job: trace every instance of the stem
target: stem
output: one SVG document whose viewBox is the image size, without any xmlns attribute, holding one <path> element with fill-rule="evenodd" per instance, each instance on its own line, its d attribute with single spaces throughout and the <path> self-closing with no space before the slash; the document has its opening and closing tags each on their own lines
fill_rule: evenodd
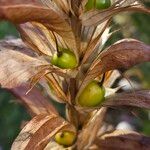
<svg viewBox="0 0 150 150">
<path fill-rule="evenodd" d="M 98 83 L 100 87 L 103 85 L 105 78 L 105 73 L 104 73 L 100 82 Z"/>
<path fill-rule="evenodd" d="M 55 34 L 54 33 L 53 31 L 52 33 L 53 35 L 56 43 L 56 47 L 57 55 L 59 58 L 62 54 L 62 50 L 61 52 L 58 47 L 58 42 Z"/>
<path fill-rule="evenodd" d="M 96 8 L 96 0 L 94 0 L 94 8 Z"/>
</svg>

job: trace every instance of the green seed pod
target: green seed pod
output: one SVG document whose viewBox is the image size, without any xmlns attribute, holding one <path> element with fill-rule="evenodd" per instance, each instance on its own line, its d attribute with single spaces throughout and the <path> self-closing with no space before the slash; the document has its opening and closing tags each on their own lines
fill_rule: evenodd
<svg viewBox="0 0 150 150">
<path fill-rule="evenodd" d="M 105 90 L 104 87 L 100 86 L 98 81 L 93 81 L 89 83 L 83 90 L 79 96 L 77 100 L 77 102 L 80 106 L 85 107 L 95 107 L 99 105 L 104 101 L 105 97 L 104 98 L 105 94 Z"/>
<path fill-rule="evenodd" d="M 59 144 L 67 147 L 73 145 L 75 141 L 76 137 L 76 134 L 74 132 L 68 131 L 60 131 L 62 132 L 58 132 L 55 136 L 54 138 L 57 143 Z"/>
<path fill-rule="evenodd" d="M 56 66 L 63 69 L 72 69 L 76 67 L 77 67 L 77 61 L 75 56 L 74 53 L 67 49 L 62 49 L 60 52 L 60 54 L 55 53 L 52 58 L 51 63 Z"/>
<path fill-rule="evenodd" d="M 109 8 L 111 5 L 111 0 L 88 0 L 87 4 L 85 6 L 86 10 L 88 11 L 92 9 L 96 9 L 100 10 Z"/>
<path fill-rule="evenodd" d="M 109 8 L 111 5 L 111 0 L 96 0 L 96 3 L 95 8 L 100 10 Z"/>
<path fill-rule="evenodd" d="M 88 1 L 85 6 L 86 10 L 88 11 L 94 8 L 94 0 L 88 0 Z"/>
</svg>

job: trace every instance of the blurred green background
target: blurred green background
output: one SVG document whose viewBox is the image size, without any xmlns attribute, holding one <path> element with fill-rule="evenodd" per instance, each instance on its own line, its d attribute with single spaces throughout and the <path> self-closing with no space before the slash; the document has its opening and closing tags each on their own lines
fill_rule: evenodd
<svg viewBox="0 0 150 150">
<path fill-rule="evenodd" d="M 12 143 L 15 138 L 19 132 L 22 121 L 28 120 L 31 118 L 30 117 L 27 113 L 24 107 L 15 102 L 15 97 L 14 97 L 4 89 L 0 89 L 0 150 L 9 150 Z M 125 37 L 129 37 L 138 39 L 148 44 L 150 44 L 150 16 L 143 14 L 134 14 L 130 15 L 126 13 L 116 16 L 114 19 L 114 26 L 121 27 L 126 27 L 122 29 L 122 33 L 118 33 L 112 36 L 112 37 L 109 42 L 112 43 L 120 39 L 124 36 Z M 134 79 L 138 78 L 138 82 L 141 84 L 142 88 L 150 88 L 150 63 L 145 63 L 135 67 L 132 69 L 135 74 L 134 76 L 136 76 L 136 71 L 140 72 L 141 76 L 133 78 Z M 150 135 L 150 115 L 148 110 L 140 110 L 142 109 L 138 110 L 139 118 L 135 121 L 137 121 L 139 125 L 138 128 L 139 131 L 145 133 L 146 135 Z M 11 24 L 7 22 L 0 22 L 0 39 L 12 37 L 11 36 L 19 37 L 19 36 L 13 24 Z M 150 3 L 147 3 L 147 5 L 150 5 Z"/>
</svg>

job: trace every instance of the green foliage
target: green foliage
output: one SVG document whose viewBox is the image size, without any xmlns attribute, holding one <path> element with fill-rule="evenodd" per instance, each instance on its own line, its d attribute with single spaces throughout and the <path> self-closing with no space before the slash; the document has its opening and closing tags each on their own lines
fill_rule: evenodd
<svg viewBox="0 0 150 150">
<path fill-rule="evenodd" d="M 30 118 L 28 114 L 26 112 L 25 108 L 24 108 L 20 105 L 17 104 L 14 97 L 9 93 L 4 90 L 0 90 L 0 126 L 1 130 L 0 139 L 0 144 L 4 149 L 5 150 L 9 150 L 12 143 L 15 137 L 16 137 L 20 130 L 20 126 L 22 121 L 29 120 Z"/>
<path fill-rule="evenodd" d="M 19 36 L 18 35 L 17 31 L 13 24 L 9 23 L 5 21 L 4 21 L 0 23 L 0 39 L 4 38 L 6 36 L 13 36 L 11 35 L 15 36 Z"/>
<path fill-rule="evenodd" d="M 149 39 L 150 35 L 150 27 L 149 29 L 150 23 L 150 16 L 143 14 L 133 14 L 132 16 L 133 20 L 133 24 L 136 28 L 137 34 L 136 32 L 136 36 L 137 36 L 139 40 L 143 41 L 148 44 L 150 44 L 150 37 Z"/>
</svg>

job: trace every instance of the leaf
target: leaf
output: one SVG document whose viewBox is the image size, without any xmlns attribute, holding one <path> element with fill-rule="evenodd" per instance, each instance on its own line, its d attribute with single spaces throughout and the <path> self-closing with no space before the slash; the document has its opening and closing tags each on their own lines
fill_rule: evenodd
<svg viewBox="0 0 150 150">
<path fill-rule="evenodd" d="M 18 99 L 19 97 L 19 101 L 24 104 L 32 115 L 33 116 L 46 113 L 49 114 L 58 114 L 57 110 L 54 107 L 50 102 L 51 101 L 49 101 L 43 96 L 41 91 L 35 87 L 27 94 L 26 93 L 30 88 L 31 87 L 27 84 L 25 84 L 18 87 L 14 88 L 13 88 L 8 91 L 11 91 Z"/>
<path fill-rule="evenodd" d="M 72 1 L 68 1 L 68 2 L 70 6 L 70 10 L 74 13 L 72 14 L 78 15 L 79 13 L 79 9 L 81 2 L 81 0 L 70 0 Z"/>
<path fill-rule="evenodd" d="M 67 3 L 70 3 L 65 0 L 52 0 L 54 1 L 46 0 L 40 0 L 44 5 L 51 8 L 52 6 L 55 7 L 59 7 L 56 9 L 60 9 L 60 11 L 64 11 L 63 12 L 68 14 L 70 10 L 69 8 L 69 4 Z"/>
<path fill-rule="evenodd" d="M 150 46 L 143 43 L 137 40 L 131 39 L 124 39 L 112 45 L 102 52 L 93 63 L 89 69 L 82 83 L 81 82 L 80 90 L 81 90 L 93 79 L 108 71 L 118 69 L 127 69 L 134 66 L 135 65 L 143 62 L 147 62 L 150 61 Z"/>
<path fill-rule="evenodd" d="M 52 39 L 52 36 L 49 30 L 43 25 L 39 23 L 31 22 L 33 23 L 27 23 L 19 25 L 19 27 L 18 27 L 21 37 L 25 43 L 35 51 L 39 53 L 40 54 L 44 54 L 49 56 L 53 56 L 51 55 L 54 54 L 55 49 L 56 45 L 54 41 L 54 39 Z"/>
<path fill-rule="evenodd" d="M 31 21 L 35 21 L 44 23 L 48 23 L 48 21 L 51 25 L 55 25 L 56 29 L 58 26 L 59 30 L 66 22 L 62 16 L 61 18 L 61 15 L 59 11 L 57 13 L 55 10 L 52 6 L 48 8 L 43 5 L 36 0 L 29 0 L 25 1 L 21 0 L 18 2 L 18 0 L 5 0 L 5 2 L 3 1 L 0 2 L 1 17 L 0 19 L 6 19 L 16 23 L 22 23 Z M 60 26 L 59 22 L 63 24 Z M 38 11 L 38 16 L 37 14 Z"/>
<path fill-rule="evenodd" d="M 111 106 L 115 107 L 126 106 L 133 106 L 143 108 L 150 109 L 150 90 L 142 90 L 138 91 L 132 92 L 127 92 L 119 93 L 109 96 L 107 99 L 102 105 L 105 106 L 111 107 Z"/>
<path fill-rule="evenodd" d="M 78 148 L 79 150 L 82 149 L 88 149 L 94 141 L 100 128 L 102 127 L 104 118 L 106 113 L 107 109 L 103 107 L 104 108 L 102 108 L 99 110 L 97 110 L 93 111 L 93 112 L 90 118 L 87 123 L 83 128 L 80 134 L 77 143 L 78 141 Z M 92 130 L 92 134 L 91 132 Z"/>
<path fill-rule="evenodd" d="M 4 50 L 3 47 L 0 47 L 0 55 L 0 82 L 1 86 L 7 88 L 11 88 L 19 86 L 21 84 L 26 82 L 33 76 L 38 72 L 38 67 L 42 65 L 46 65 L 49 64 L 45 61 L 34 57 L 34 58 L 19 52 L 11 50 L 11 48 L 7 47 L 7 51 L 4 47 Z"/>
<path fill-rule="evenodd" d="M 76 132 L 75 131 L 74 127 L 70 125 L 70 124 L 60 117 L 55 115 L 50 115 L 40 114 L 35 117 L 24 127 L 15 140 L 11 148 L 11 150 L 39 150 L 44 149 L 49 142 L 50 142 L 55 134 L 61 130 L 68 130 L 74 132 Z"/>
<path fill-rule="evenodd" d="M 69 105 L 67 105 L 66 108 L 66 116 L 67 120 L 77 128 L 79 127 L 79 117 L 80 117 L 78 112 L 73 106 Z"/>
<path fill-rule="evenodd" d="M 17 38 L 19 39 L 14 39 L 4 40 L 0 40 L 0 49 L 3 50 L 11 49 L 11 50 L 20 52 L 30 56 L 35 57 L 35 53 L 32 51 L 31 50 L 31 49 L 26 46 L 21 39 Z"/>
<path fill-rule="evenodd" d="M 138 133 L 133 131 L 121 130 L 116 130 L 111 133 L 107 133 L 100 137 L 95 140 L 95 143 L 99 148 L 107 150 L 113 149 L 118 150 L 134 150 L 132 149 L 141 150 L 146 150 L 150 149 L 150 137 L 147 137 Z"/>
<path fill-rule="evenodd" d="M 82 64 L 86 62 L 89 57 L 91 56 L 93 51 L 98 47 L 99 47 L 100 43 L 101 43 L 101 39 L 102 35 L 107 28 L 109 24 L 110 26 L 110 20 L 108 21 L 106 21 L 102 27 L 101 30 L 98 28 L 99 31 L 96 31 L 100 33 L 95 37 L 95 38 L 91 40 L 87 47 L 86 51 L 84 55 L 81 64 L 82 62 Z"/>
<path fill-rule="evenodd" d="M 57 10 L 56 9 L 56 8 L 52 6 L 47 7 L 42 4 L 37 2 L 38 1 L 27 0 L 29 1 L 25 2 L 22 0 L 18 3 L 18 1 L 16 0 L 10 1 L 12 0 L 5 0 L 5 2 L 1 1 L 3 2 L 0 1 L 0 12 L 1 12 L 0 16 L 0 20 L 8 20 L 13 22 L 19 24 L 32 21 L 39 22 L 43 24 L 50 30 L 54 31 L 64 38 L 65 41 L 69 48 L 75 53 L 77 59 L 78 61 L 78 51 L 77 46 L 78 48 L 75 38 L 75 36 L 69 23 L 69 18 L 61 12 Z"/>
<path fill-rule="evenodd" d="M 25 0 L 27 1 L 21 0 L 1 0 L 0 2 L 1 6 L 6 6 L 10 4 L 13 6 L 14 5 L 28 4 L 37 5 L 37 6 L 43 4 L 38 1 L 40 0 Z"/>
<path fill-rule="evenodd" d="M 62 9 L 65 13 L 69 13 L 70 10 L 69 9 L 68 2 L 65 0 L 54 0 L 54 1 L 57 5 L 58 7 Z"/>
<path fill-rule="evenodd" d="M 56 96 L 57 96 L 58 100 L 60 103 L 65 103 L 63 102 L 67 103 L 65 102 L 69 103 L 67 102 L 69 101 L 62 88 L 58 82 L 52 74 L 48 74 L 50 75 L 46 75 L 46 77 L 45 77 L 47 81 L 52 87 Z"/>
<path fill-rule="evenodd" d="M 127 4 L 129 5 L 125 5 L 125 7 L 111 7 L 108 9 L 100 11 L 98 10 L 92 10 L 80 15 L 80 19 L 81 19 L 83 25 L 86 26 L 96 26 L 111 18 L 115 15 L 116 15 L 121 12 L 128 11 L 142 12 L 145 13 L 150 14 L 150 10 L 145 8 L 141 5 L 135 5 Z"/>
<path fill-rule="evenodd" d="M 46 150 L 66 150 L 66 148 L 61 145 L 60 145 L 53 141 L 52 141 L 48 143 L 47 146 L 43 149 Z"/>
<path fill-rule="evenodd" d="M 116 80 L 120 77 L 120 75 L 119 71 L 115 70 L 111 71 L 110 71 L 105 74 L 105 78 L 104 83 L 103 82 L 104 87 L 110 87 L 108 88 L 112 87 L 112 86 Z"/>
<path fill-rule="evenodd" d="M 120 5 L 118 6 L 124 7 L 135 4 L 140 4 L 139 1 L 140 0 L 116 0 L 115 5 Z"/>
</svg>

